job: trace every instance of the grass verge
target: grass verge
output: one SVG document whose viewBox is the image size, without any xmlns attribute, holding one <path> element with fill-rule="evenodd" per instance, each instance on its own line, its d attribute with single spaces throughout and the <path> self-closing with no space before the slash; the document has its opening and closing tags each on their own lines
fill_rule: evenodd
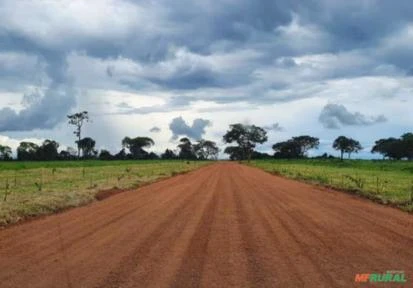
<svg viewBox="0 0 413 288">
<path fill-rule="evenodd" d="M 405 161 L 393 161 L 349 160 L 344 161 L 334 160 L 318 160 L 306 159 L 304 160 L 262 160 L 252 161 L 250 165 L 260 168 L 268 172 L 290 178 L 324 186 L 359 195 L 377 202 L 383 204 L 394 206 L 408 212 L 413 212 L 413 163 Z"/>
<path fill-rule="evenodd" d="M 66 209 L 83 205 L 99 199 L 103 199 L 120 191 L 135 188 L 155 181 L 191 171 L 212 162 L 162 161 L 76 161 L 72 162 L 35 162 L 7 163 L 0 165 L 0 227 L 28 218 L 55 213 Z"/>
</svg>

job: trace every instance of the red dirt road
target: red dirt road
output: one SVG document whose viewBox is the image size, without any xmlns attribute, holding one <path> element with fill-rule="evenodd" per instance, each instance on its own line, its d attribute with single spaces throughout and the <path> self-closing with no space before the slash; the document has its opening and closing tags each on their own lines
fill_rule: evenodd
<svg viewBox="0 0 413 288">
<path fill-rule="evenodd" d="M 257 169 L 230 163 L 217 163 L 193 172 L 156 183 L 137 190 L 123 193 L 91 205 L 5 229 L 0 231 L 0 287 L 230 287 L 355 287 L 354 274 L 405 270 L 407 279 L 406 287 L 413 287 L 413 217 L 395 209 L 378 205 L 367 200 L 270 175 Z"/>
</svg>

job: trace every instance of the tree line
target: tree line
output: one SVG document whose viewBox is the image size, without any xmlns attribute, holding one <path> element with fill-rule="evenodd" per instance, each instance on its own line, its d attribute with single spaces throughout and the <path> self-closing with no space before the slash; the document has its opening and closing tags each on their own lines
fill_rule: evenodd
<svg viewBox="0 0 413 288">
<path fill-rule="evenodd" d="M 161 155 L 145 150 L 155 145 L 154 140 L 148 137 L 140 136 L 132 138 L 126 136 L 121 142 L 122 149 L 113 156 L 109 151 L 104 149 L 99 152 L 96 148 L 96 141 L 89 137 L 82 137 L 83 126 L 90 121 L 88 111 L 72 114 L 68 116 L 68 124 L 74 126 L 75 143 L 78 149 L 70 148 L 58 152 L 60 144 L 53 140 L 46 140 L 40 145 L 30 142 L 21 142 L 17 149 L 17 160 L 24 161 L 47 161 L 85 159 L 120 160 L 165 159 L 206 160 L 216 160 L 220 151 L 215 142 L 202 139 L 194 143 L 186 137 L 180 139 L 176 151 L 167 148 Z M 223 142 L 230 145 L 225 148 L 224 153 L 228 154 L 231 160 L 245 160 L 269 158 L 288 159 L 296 159 L 308 157 L 308 151 L 312 149 L 318 149 L 320 144 L 319 138 L 306 135 L 297 136 L 282 142 L 275 143 L 272 147 L 274 154 L 261 153 L 255 150 L 256 146 L 268 142 L 267 131 L 263 128 L 253 125 L 246 125 L 238 123 L 231 125 L 223 137 Z M 399 138 L 378 139 L 370 152 L 382 154 L 383 159 L 390 159 L 399 160 L 404 159 L 413 160 L 413 133 L 405 133 Z M 343 159 L 346 153 L 349 159 L 353 153 L 357 153 L 363 149 L 360 142 L 350 137 L 340 136 L 333 141 L 332 148 L 340 152 L 340 158 Z M 12 149 L 7 146 L 0 145 L 0 161 L 12 160 Z M 325 153 L 320 158 L 329 158 L 334 157 Z"/>
<path fill-rule="evenodd" d="M 256 145 L 265 143 L 268 139 L 266 129 L 253 125 L 244 125 L 239 123 L 233 124 L 223 137 L 223 141 L 228 144 L 237 144 L 234 146 L 228 146 L 223 152 L 229 155 L 230 160 L 246 160 L 267 158 L 290 159 L 306 158 L 309 150 L 314 149 L 318 149 L 320 144 L 319 138 L 306 135 L 293 137 L 289 140 L 276 143 L 272 146 L 274 154 L 272 155 L 255 151 Z M 384 159 L 388 159 L 399 160 L 404 159 L 413 160 L 413 133 L 405 133 L 399 138 L 390 138 L 377 140 L 370 153 L 378 153 L 382 155 Z M 353 153 L 357 153 L 363 149 L 360 142 L 350 137 L 340 136 L 333 141 L 332 148 L 340 152 L 340 158 L 342 161 L 346 153 L 350 159 Z M 325 153 L 320 158 L 335 158 Z"/>
<path fill-rule="evenodd" d="M 148 137 L 125 137 L 121 142 L 122 147 L 120 151 L 113 155 L 107 150 L 103 149 L 99 152 L 96 148 L 96 141 L 90 137 L 82 137 L 82 130 L 84 125 L 90 121 L 88 112 L 84 111 L 72 115 L 68 115 L 68 124 L 74 126 L 74 135 L 77 137 L 75 142 L 77 149 L 69 147 L 59 152 L 60 144 L 53 140 L 46 140 L 40 145 L 30 142 L 21 142 L 17 149 L 17 160 L 22 161 L 48 161 L 65 160 L 88 159 L 113 160 L 133 160 L 156 159 L 174 159 L 197 160 L 214 160 L 218 158 L 219 149 L 216 143 L 212 141 L 202 139 L 194 143 L 185 137 L 179 140 L 176 153 L 173 149 L 167 149 L 160 155 L 145 150 L 155 145 L 154 140 Z M 12 151 L 11 147 L 0 145 L 0 160 L 6 161 L 13 160 Z"/>
</svg>

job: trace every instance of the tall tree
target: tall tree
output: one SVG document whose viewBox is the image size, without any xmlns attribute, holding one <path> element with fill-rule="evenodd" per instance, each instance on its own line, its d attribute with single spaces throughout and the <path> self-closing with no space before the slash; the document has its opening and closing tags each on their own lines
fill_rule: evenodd
<svg viewBox="0 0 413 288">
<path fill-rule="evenodd" d="M 147 158 L 149 154 L 148 152 L 144 150 L 144 148 L 148 148 L 154 145 L 155 144 L 153 140 L 151 138 L 147 137 L 138 137 L 134 138 L 126 137 L 122 140 L 122 146 L 130 151 L 131 155 L 132 155 L 133 159 L 145 159 Z"/>
<path fill-rule="evenodd" d="M 73 133 L 76 135 L 77 139 L 76 144 L 77 142 L 78 154 L 78 158 L 80 158 L 80 154 L 81 148 L 78 143 L 81 143 L 83 125 L 87 122 L 89 122 L 89 115 L 87 111 L 82 111 L 84 112 L 81 112 L 70 115 L 67 116 L 69 120 L 68 124 L 75 126 L 75 130 Z"/>
<path fill-rule="evenodd" d="M 7 146 L 0 145 L 0 160 L 7 161 L 12 159 L 12 151 L 11 147 Z"/>
<path fill-rule="evenodd" d="M 95 149 L 96 141 L 89 137 L 86 137 L 77 142 L 78 147 L 80 147 L 82 154 L 84 158 L 91 158 L 97 155 L 97 151 Z"/>
<path fill-rule="evenodd" d="M 226 132 L 226 133 L 223 137 L 224 142 L 229 144 L 234 142 L 237 143 L 239 148 L 242 153 L 242 159 L 248 159 L 249 162 L 252 154 L 257 144 L 261 144 L 266 142 L 268 138 L 267 137 L 267 132 L 263 128 L 253 125 L 245 125 L 238 123 L 230 125 L 230 130 Z M 234 151 L 233 149 L 228 150 L 226 149 L 227 152 Z"/>
<path fill-rule="evenodd" d="M 39 147 L 37 144 L 30 142 L 21 142 L 18 148 L 17 149 L 17 159 L 21 161 L 31 161 L 38 160 L 38 155 Z"/>
<path fill-rule="evenodd" d="M 59 143 L 55 142 L 57 141 L 49 140 L 45 140 L 38 150 L 38 156 L 39 160 L 43 160 L 48 161 L 57 160 L 58 158 L 59 152 L 58 154 Z"/>
<path fill-rule="evenodd" d="M 180 144 L 177 146 L 180 151 L 179 152 L 178 157 L 181 159 L 192 160 L 196 159 L 196 156 L 194 152 L 194 148 L 192 143 L 189 138 L 185 137 L 180 139 Z"/>
<path fill-rule="evenodd" d="M 318 149 L 319 145 L 319 138 L 313 137 L 307 135 L 303 135 L 303 136 L 294 137 L 293 136 L 292 141 L 296 143 L 299 148 L 299 157 L 303 157 L 306 156 L 307 152 L 312 149 Z"/>
<path fill-rule="evenodd" d="M 363 149 L 359 141 L 343 136 L 338 136 L 340 137 L 336 138 L 333 144 L 333 148 L 340 151 L 341 153 L 341 160 L 343 160 L 343 157 L 344 153 L 348 153 L 349 158 L 351 157 L 351 153 L 357 153 L 361 150 Z"/>
</svg>

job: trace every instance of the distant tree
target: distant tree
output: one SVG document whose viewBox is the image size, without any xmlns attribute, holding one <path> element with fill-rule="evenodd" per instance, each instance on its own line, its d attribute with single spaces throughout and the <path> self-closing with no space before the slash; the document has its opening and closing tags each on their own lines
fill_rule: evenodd
<svg viewBox="0 0 413 288">
<path fill-rule="evenodd" d="M 127 154 L 125 150 L 125 148 L 122 149 L 113 157 L 117 160 L 123 160 L 127 159 Z"/>
<path fill-rule="evenodd" d="M 84 124 L 84 123 L 89 122 L 89 115 L 87 111 L 82 111 L 84 112 L 77 113 L 70 115 L 67 116 L 69 120 L 68 124 L 75 126 L 75 130 L 73 133 L 76 135 L 77 139 L 76 144 L 77 142 L 78 152 L 78 158 L 80 158 L 80 154 L 81 148 L 78 143 L 81 143 L 82 133 L 82 128 Z"/>
<path fill-rule="evenodd" d="M 178 157 L 181 159 L 191 160 L 195 160 L 197 158 L 195 154 L 193 146 L 191 142 L 188 138 L 185 137 L 180 139 L 180 144 L 177 146 L 180 151 Z"/>
<path fill-rule="evenodd" d="M 224 153 L 229 155 L 230 160 L 235 161 L 239 161 L 245 159 L 244 152 L 241 147 L 237 146 L 229 146 L 224 149 Z"/>
<path fill-rule="evenodd" d="M 333 148 L 340 151 L 341 155 L 340 159 L 343 160 L 343 157 L 344 153 L 348 153 L 348 157 L 350 158 L 352 153 L 357 153 L 361 150 L 363 149 L 361 145 L 358 141 L 351 138 L 348 138 L 344 136 L 338 136 L 340 137 L 336 138 L 333 144 Z"/>
<path fill-rule="evenodd" d="M 307 156 L 307 152 L 311 149 L 317 149 L 319 145 L 319 139 L 317 138 L 306 135 L 294 137 L 286 141 L 277 143 L 272 146 L 275 153 L 273 157 L 280 158 L 302 158 Z"/>
<path fill-rule="evenodd" d="M 97 155 L 97 151 L 95 149 L 96 141 L 89 137 L 86 137 L 77 142 L 78 148 L 79 146 L 82 152 L 83 158 L 92 158 Z"/>
<path fill-rule="evenodd" d="M 75 160 L 77 157 L 77 150 L 71 147 L 67 147 L 67 149 L 66 150 L 62 150 L 59 154 L 58 159 L 61 160 L 66 161 L 71 160 Z"/>
<path fill-rule="evenodd" d="M 372 148 L 371 153 L 378 153 L 383 155 L 383 158 L 399 159 L 403 158 L 403 153 L 400 140 L 395 138 L 388 138 L 386 139 L 380 139 L 376 141 L 375 140 L 375 144 Z"/>
<path fill-rule="evenodd" d="M 139 137 L 133 138 L 125 137 L 122 142 L 122 146 L 130 151 L 131 154 L 133 159 L 146 159 L 148 156 L 148 152 L 143 149 L 144 148 L 148 148 L 154 145 L 154 141 L 150 138 L 146 137 Z"/>
<path fill-rule="evenodd" d="M 413 133 L 406 133 L 401 136 L 402 146 L 403 146 L 402 150 L 403 149 L 404 158 L 405 157 L 409 160 L 413 160 Z"/>
<path fill-rule="evenodd" d="M 58 150 L 58 149 L 60 145 L 56 141 L 50 140 L 45 140 L 38 150 L 38 158 L 39 160 L 50 161 L 57 160 L 59 155 Z"/>
<path fill-rule="evenodd" d="M 0 160 L 3 161 L 8 161 L 12 159 L 12 151 L 11 147 L 7 146 L 0 145 Z"/>
<path fill-rule="evenodd" d="M 230 125 L 230 128 L 223 137 L 224 142 L 229 144 L 234 143 L 238 144 L 239 150 L 233 149 L 234 148 L 225 149 L 224 153 L 228 152 L 230 155 L 237 156 L 241 156 L 243 160 L 247 159 L 249 161 L 254 150 L 257 144 L 264 144 L 267 140 L 267 132 L 263 128 L 253 125 L 246 125 L 238 123 Z"/>
<path fill-rule="evenodd" d="M 254 151 L 251 158 L 254 159 L 269 159 L 273 158 L 270 154 L 266 153 L 258 152 L 259 151 Z"/>
<path fill-rule="evenodd" d="M 106 160 L 104 161 L 113 160 L 114 156 L 107 150 L 103 149 L 100 152 L 99 157 L 97 157 L 101 160 Z"/>
<path fill-rule="evenodd" d="M 169 160 L 172 159 L 176 159 L 177 157 L 177 155 L 171 150 L 170 149 L 166 149 L 164 153 L 161 154 L 161 159 Z"/>
<path fill-rule="evenodd" d="M 383 155 L 383 158 L 388 158 L 398 160 L 405 158 L 413 161 L 413 133 L 405 133 L 399 138 L 392 138 L 380 139 L 376 141 L 371 151 L 373 153 L 378 153 Z"/>
<path fill-rule="evenodd" d="M 147 155 L 147 159 L 152 160 L 156 160 L 160 158 L 159 155 L 153 152 L 151 152 Z"/>
<path fill-rule="evenodd" d="M 303 135 L 303 136 L 294 137 L 293 136 L 292 141 L 296 143 L 299 148 L 299 157 L 305 157 L 308 151 L 312 149 L 318 149 L 319 145 L 319 138 L 313 137 L 307 135 Z"/>
<path fill-rule="evenodd" d="M 21 142 L 18 148 L 17 149 L 17 159 L 21 161 L 33 161 L 38 160 L 38 155 L 39 147 L 37 144 L 30 142 Z"/>
<path fill-rule="evenodd" d="M 299 158 L 302 152 L 301 147 L 298 142 L 294 141 L 291 139 L 283 142 L 279 142 L 273 145 L 272 148 L 275 152 L 274 156 L 275 158 L 288 159 Z"/>
<path fill-rule="evenodd" d="M 206 140 L 201 139 L 194 145 L 193 146 L 194 152 L 198 159 L 203 160 L 213 159 L 217 159 L 218 157 L 219 149 L 214 141 Z"/>
</svg>

